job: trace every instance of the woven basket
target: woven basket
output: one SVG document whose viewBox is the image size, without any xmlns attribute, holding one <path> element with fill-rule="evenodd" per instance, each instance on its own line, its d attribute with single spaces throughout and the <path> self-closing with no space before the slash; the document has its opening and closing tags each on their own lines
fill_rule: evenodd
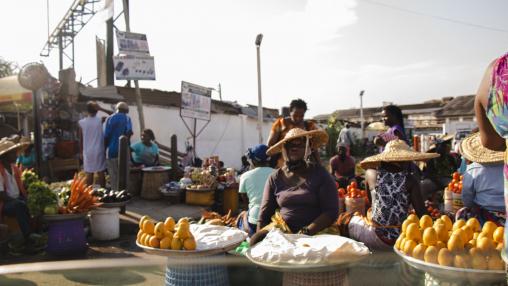
<svg viewBox="0 0 508 286">
<path fill-rule="evenodd" d="M 309 272 L 308 273 L 302 272 L 285 272 L 283 275 L 283 281 L 282 286 L 328 286 L 349 285 L 347 277 L 347 270 L 338 270 L 340 271 L 326 272 L 315 272 L 317 273 Z"/>
<path fill-rule="evenodd" d="M 214 195 L 215 191 L 213 190 L 186 190 L 186 204 L 191 205 L 205 206 L 209 206 L 213 205 L 215 201 L 214 199 Z"/>
<path fill-rule="evenodd" d="M 162 196 L 159 191 L 160 187 L 169 181 L 169 176 L 168 171 L 164 170 L 147 172 L 143 172 L 143 179 L 142 184 L 141 197 L 145 199 L 160 199 Z"/>
</svg>

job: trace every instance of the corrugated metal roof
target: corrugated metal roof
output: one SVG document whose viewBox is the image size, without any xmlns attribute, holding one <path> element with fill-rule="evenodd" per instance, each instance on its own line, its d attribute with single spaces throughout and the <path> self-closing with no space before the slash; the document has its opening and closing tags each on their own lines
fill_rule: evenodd
<svg viewBox="0 0 508 286">
<path fill-rule="evenodd" d="M 437 117 L 454 117 L 471 116 L 475 116 L 474 107 L 475 95 L 467 95 L 465 96 L 459 96 L 450 101 L 439 111 L 436 114 Z"/>
</svg>

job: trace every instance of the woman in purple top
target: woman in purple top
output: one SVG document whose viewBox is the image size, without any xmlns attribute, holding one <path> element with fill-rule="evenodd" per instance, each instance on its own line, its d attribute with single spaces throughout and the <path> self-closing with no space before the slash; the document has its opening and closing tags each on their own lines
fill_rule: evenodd
<svg viewBox="0 0 508 286">
<path fill-rule="evenodd" d="M 263 197 L 261 204 L 258 225 L 258 231 L 251 239 L 252 245 L 263 239 L 270 229 L 271 220 L 277 209 L 292 233 L 298 233 L 313 235 L 332 225 L 338 217 L 338 196 L 334 181 L 325 168 L 309 159 L 312 152 L 327 142 L 329 136 L 322 130 L 305 131 L 296 127 L 287 133 L 283 140 L 270 148 L 266 153 L 270 156 L 281 152 L 284 159 L 284 166 L 275 171 L 269 178 L 265 186 Z"/>
<path fill-rule="evenodd" d="M 405 132 L 403 115 L 401 109 L 394 105 L 389 105 L 384 107 L 382 111 L 383 121 L 385 125 L 390 128 L 384 133 L 379 135 L 374 138 L 374 144 L 380 147 L 384 147 L 388 142 L 395 139 L 399 139 L 404 141 L 409 145 Z"/>
</svg>

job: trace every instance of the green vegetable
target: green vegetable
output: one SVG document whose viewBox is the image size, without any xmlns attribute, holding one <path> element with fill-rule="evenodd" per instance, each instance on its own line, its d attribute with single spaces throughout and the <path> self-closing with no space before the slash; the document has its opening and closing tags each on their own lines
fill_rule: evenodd
<svg viewBox="0 0 508 286">
<path fill-rule="evenodd" d="M 37 174 L 33 171 L 29 169 L 27 169 L 22 172 L 21 179 L 25 187 L 27 188 L 33 183 L 39 181 L 39 178 Z"/>
<path fill-rule="evenodd" d="M 57 198 L 56 194 L 51 191 L 46 183 L 40 181 L 36 182 L 32 182 L 28 188 L 28 192 L 27 205 L 31 214 L 34 216 L 39 216 L 44 214 L 44 209 L 48 206 L 57 206 Z"/>
</svg>

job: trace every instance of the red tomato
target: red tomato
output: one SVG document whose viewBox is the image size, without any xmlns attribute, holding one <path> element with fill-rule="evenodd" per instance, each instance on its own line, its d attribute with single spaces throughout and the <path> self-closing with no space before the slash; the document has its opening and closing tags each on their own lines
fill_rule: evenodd
<svg viewBox="0 0 508 286">
<path fill-rule="evenodd" d="M 451 182 L 451 183 L 448 184 L 448 190 L 451 191 L 453 190 L 453 185 L 455 184 Z"/>
<path fill-rule="evenodd" d="M 357 188 L 357 184 L 356 181 L 353 181 L 353 183 L 352 181 L 350 185 L 354 188 L 356 189 Z"/>
<path fill-rule="evenodd" d="M 455 173 L 454 171 L 453 176 L 452 178 L 456 181 L 460 180 L 460 173 L 456 172 Z"/>
<path fill-rule="evenodd" d="M 360 193 L 362 197 L 367 197 L 367 194 L 365 190 L 361 190 Z"/>
<path fill-rule="evenodd" d="M 427 209 L 429 213 L 432 212 L 433 209 L 430 205 Z"/>
</svg>

